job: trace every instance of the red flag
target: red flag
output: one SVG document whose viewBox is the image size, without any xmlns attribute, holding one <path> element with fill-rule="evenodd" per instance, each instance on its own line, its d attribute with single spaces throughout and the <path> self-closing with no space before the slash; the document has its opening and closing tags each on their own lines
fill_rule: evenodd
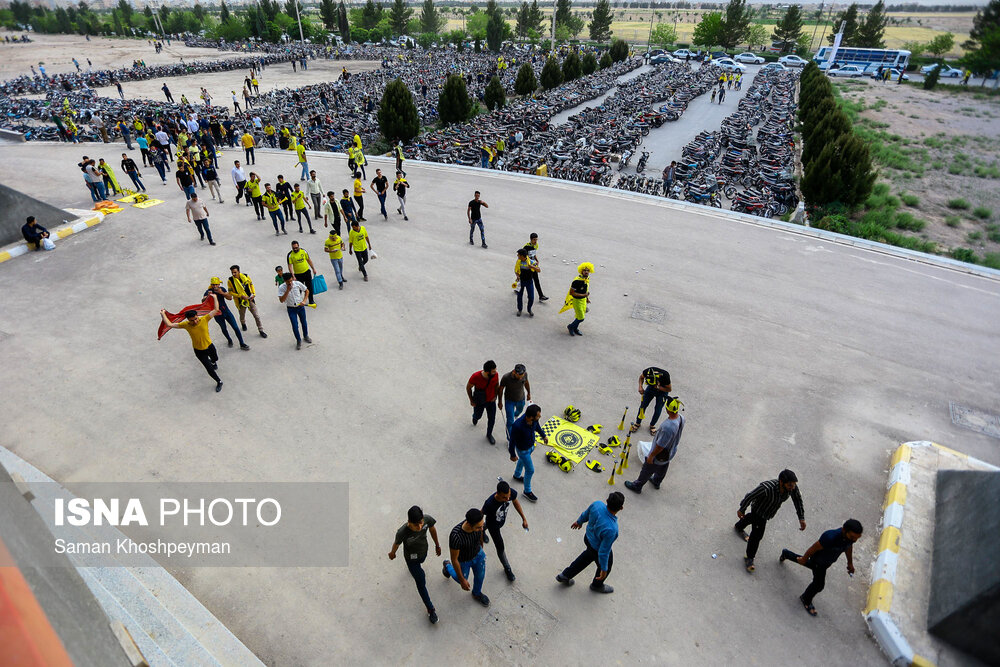
<svg viewBox="0 0 1000 667">
<path fill-rule="evenodd" d="M 187 318 L 183 314 L 190 310 L 195 310 L 199 316 L 205 315 L 215 310 L 216 304 L 214 295 L 210 294 L 201 303 L 184 307 L 179 312 L 175 313 L 167 312 L 166 316 L 169 321 L 173 323 L 178 323 Z M 159 341 L 165 333 L 171 329 L 163 322 L 161 317 L 157 336 Z"/>
</svg>

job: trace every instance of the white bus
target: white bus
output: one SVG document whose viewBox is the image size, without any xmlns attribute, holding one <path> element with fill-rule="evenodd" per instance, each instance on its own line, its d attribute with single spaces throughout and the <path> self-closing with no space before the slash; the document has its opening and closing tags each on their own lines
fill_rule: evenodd
<svg viewBox="0 0 1000 667">
<path fill-rule="evenodd" d="M 880 66 L 889 67 L 905 70 L 912 52 L 906 50 L 894 49 L 875 49 L 846 47 L 840 46 L 836 52 L 835 57 L 837 66 L 850 65 L 856 65 L 868 72 L 876 71 Z M 823 71 L 827 69 L 834 63 L 829 63 L 829 58 L 833 51 L 833 46 L 824 46 L 819 48 L 813 59 Z"/>
</svg>

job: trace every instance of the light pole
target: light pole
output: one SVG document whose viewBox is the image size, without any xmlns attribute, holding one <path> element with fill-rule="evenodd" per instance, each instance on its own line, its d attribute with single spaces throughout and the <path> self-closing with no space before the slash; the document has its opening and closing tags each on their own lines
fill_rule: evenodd
<svg viewBox="0 0 1000 667">
<path fill-rule="evenodd" d="M 810 44 L 810 52 L 812 52 L 816 36 L 816 33 L 819 25 L 819 21 L 822 19 L 822 15 L 825 3 L 821 2 L 819 9 L 817 13 L 817 21 L 814 26 L 814 30 L 812 36 Z M 825 27 L 824 30 L 825 33 Z"/>
<path fill-rule="evenodd" d="M 558 0 L 553 0 L 553 12 L 551 24 L 551 29 L 550 48 L 554 53 L 555 47 L 555 32 L 556 22 L 557 4 Z"/>
<path fill-rule="evenodd" d="M 297 21 L 300 34 L 300 44 L 304 46 L 304 38 L 300 14 L 300 5 L 299 0 L 294 0 L 295 4 Z"/>
</svg>

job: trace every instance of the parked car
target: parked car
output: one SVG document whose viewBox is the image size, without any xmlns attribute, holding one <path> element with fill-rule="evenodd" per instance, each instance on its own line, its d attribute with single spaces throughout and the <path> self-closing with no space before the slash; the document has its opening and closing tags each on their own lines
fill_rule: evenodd
<svg viewBox="0 0 1000 667">
<path fill-rule="evenodd" d="M 738 55 L 733 58 L 736 62 L 752 64 L 763 64 L 766 59 L 751 52 L 745 52 Z"/>
<path fill-rule="evenodd" d="M 946 78 L 958 78 L 963 76 L 963 70 L 939 63 L 925 66 L 920 69 L 920 73 L 926 76 L 931 73 L 934 69 L 939 68 L 939 76 Z"/>
<path fill-rule="evenodd" d="M 900 69 L 894 68 L 888 68 L 889 72 L 889 81 L 897 81 L 901 73 Z M 871 77 L 876 78 L 878 74 L 877 69 L 872 71 L 868 72 Z M 906 74 L 902 72 L 902 77 L 904 81 L 908 81 L 910 77 Z M 883 69 L 883 76 L 885 72 L 885 69 Z"/>
<path fill-rule="evenodd" d="M 679 62 L 679 60 L 673 56 L 667 53 L 661 53 L 661 54 L 654 56 L 649 60 L 650 64 L 655 64 L 668 63 Z"/>
<path fill-rule="evenodd" d="M 686 59 L 690 57 L 693 59 L 695 57 L 695 53 L 687 49 L 677 49 L 671 54 L 677 58 Z"/>
<path fill-rule="evenodd" d="M 745 72 L 746 68 L 745 66 L 732 60 L 729 57 L 711 61 L 727 72 Z"/>
<path fill-rule="evenodd" d="M 782 57 L 778 59 L 778 62 L 788 67 L 803 67 L 809 62 L 796 55 L 790 54 Z"/>
<path fill-rule="evenodd" d="M 832 68 L 827 70 L 826 74 L 831 77 L 845 77 L 856 78 L 864 76 L 864 70 L 860 67 L 856 65 L 846 65 L 839 68 Z"/>
<path fill-rule="evenodd" d="M 781 72 L 788 71 L 789 68 L 782 64 L 778 62 L 772 62 L 768 63 L 761 68 L 761 71 L 777 71 Z"/>
</svg>

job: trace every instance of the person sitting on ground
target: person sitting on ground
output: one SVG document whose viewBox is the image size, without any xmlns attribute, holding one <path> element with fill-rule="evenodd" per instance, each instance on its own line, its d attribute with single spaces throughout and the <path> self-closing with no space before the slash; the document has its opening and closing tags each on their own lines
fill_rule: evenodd
<svg viewBox="0 0 1000 667">
<path fill-rule="evenodd" d="M 42 241 L 44 239 L 49 238 L 50 234 L 46 228 L 37 223 L 35 216 L 28 216 L 26 220 L 26 224 L 21 227 L 21 232 L 25 240 L 30 244 L 34 244 L 36 250 L 41 250 L 43 246 Z"/>
</svg>

